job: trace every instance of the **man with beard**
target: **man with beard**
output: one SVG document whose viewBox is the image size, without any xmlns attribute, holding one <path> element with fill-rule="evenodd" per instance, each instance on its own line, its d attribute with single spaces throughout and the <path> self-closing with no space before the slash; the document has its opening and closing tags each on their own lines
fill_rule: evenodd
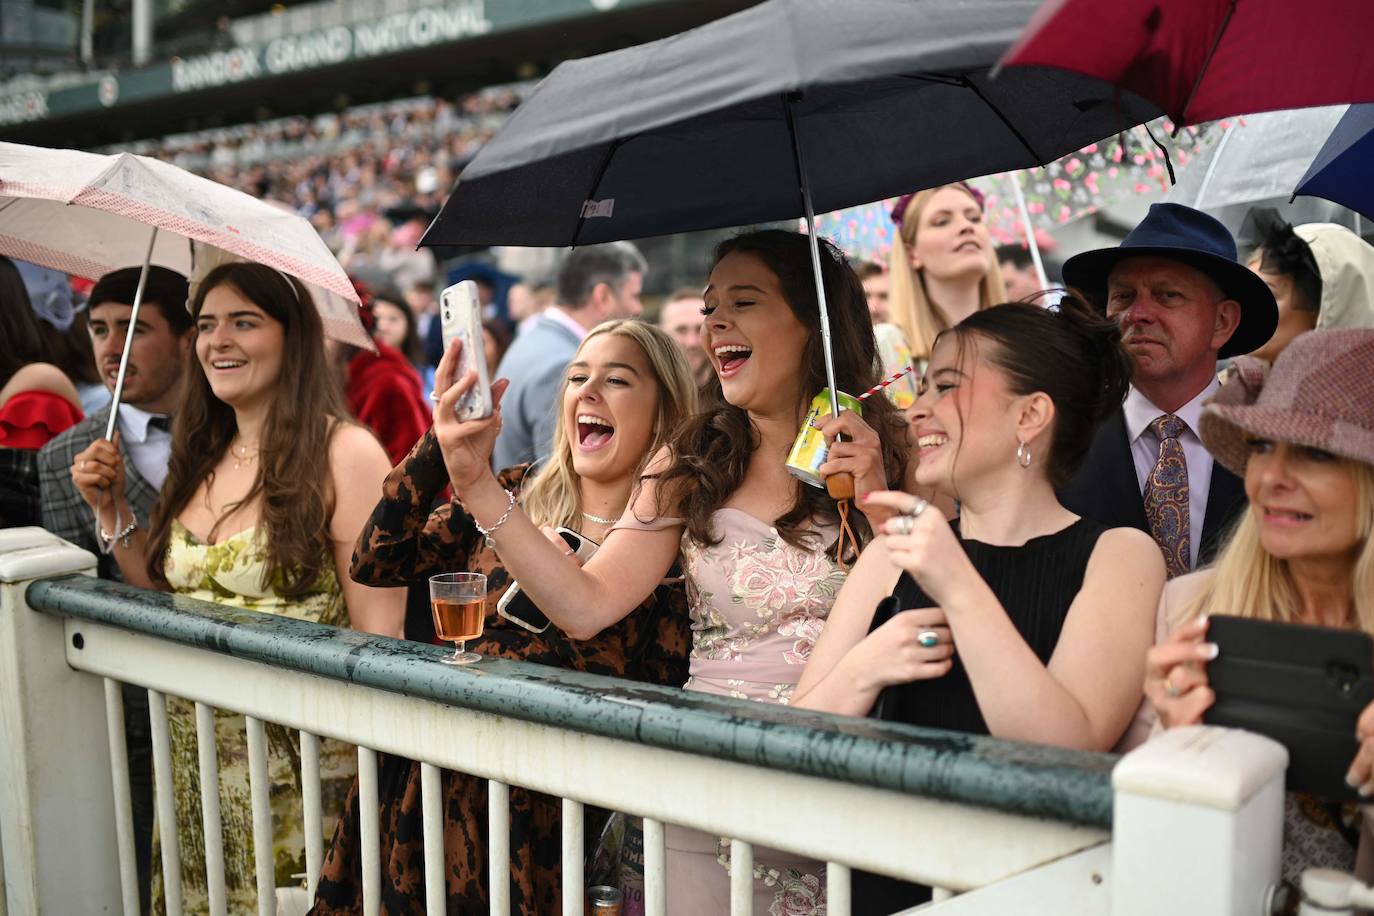
<svg viewBox="0 0 1374 916">
<path fill-rule="evenodd" d="M 1277 325 L 1277 306 L 1270 288 L 1238 260 L 1234 239 L 1220 222 L 1197 210 L 1177 204 L 1156 204 L 1119 247 L 1085 252 L 1066 261 L 1062 273 L 1069 288 L 1080 290 L 1121 327 L 1124 344 L 1133 363 L 1132 384 L 1122 408 L 1103 424 L 1080 471 L 1059 495 L 1069 510 L 1112 527 L 1131 526 L 1149 532 L 1160 546 L 1171 578 L 1211 561 L 1246 502 L 1241 480 L 1214 462 L 1196 433 L 1202 406 L 1218 389 L 1217 359 L 1255 351 L 1271 337 Z"/>
<path fill-rule="evenodd" d="M 126 473 L 126 495 L 137 525 L 144 528 L 167 474 L 171 443 L 170 419 L 182 402 L 184 369 L 196 336 L 187 307 L 188 281 L 175 271 L 153 265 L 149 270 L 137 323 L 131 329 L 132 304 L 142 268 L 125 268 L 103 276 L 92 289 L 88 304 L 88 326 L 100 379 L 113 392 L 126 339 L 132 340 L 117 431 Z M 97 439 L 104 439 L 110 408 L 108 404 L 45 445 L 38 456 L 43 528 L 98 555 L 100 577 L 117 580 L 121 578 L 115 559 L 98 548 L 95 517 L 72 483 L 72 468 Z M 146 690 L 124 686 L 125 721 L 134 816 L 136 854 L 142 910 L 148 912 L 152 818 L 151 751 Z"/>
</svg>

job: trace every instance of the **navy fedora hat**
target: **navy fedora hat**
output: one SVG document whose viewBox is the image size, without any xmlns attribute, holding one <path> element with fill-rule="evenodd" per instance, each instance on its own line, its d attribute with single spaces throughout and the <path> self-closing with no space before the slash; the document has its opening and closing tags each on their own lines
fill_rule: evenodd
<svg viewBox="0 0 1374 916">
<path fill-rule="evenodd" d="M 1226 297 L 1237 301 L 1240 306 L 1240 321 L 1233 335 L 1219 350 L 1219 358 L 1245 354 L 1262 346 L 1272 337 L 1278 322 L 1277 304 L 1271 290 L 1255 273 L 1239 262 L 1234 238 L 1222 223 L 1206 213 L 1180 204 L 1156 203 L 1151 206 L 1147 215 L 1127 236 L 1118 247 L 1084 252 L 1069 259 L 1063 264 L 1062 275 L 1067 285 L 1081 292 L 1100 310 L 1105 311 L 1108 276 L 1117 263 L 1132 257 L 1153 256 L 1178 261 L 1199 270 L 1217 283 Z"/>
</svg>

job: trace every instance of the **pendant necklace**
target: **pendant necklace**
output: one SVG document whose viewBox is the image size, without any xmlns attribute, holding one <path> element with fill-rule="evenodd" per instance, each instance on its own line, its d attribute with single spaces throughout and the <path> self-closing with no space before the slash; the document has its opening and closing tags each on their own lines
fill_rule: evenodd
<svg viewBox="0 0 1374 916">
<path fill-rule="evenodd" d="M 234 469 L 240 469 L 243 464 L 251 464 L 256 460 L 259 449 L 255 448 L 253 456 L 249 457 L 247 445 L 242 445 L 236 446 L 231 443 L 230 450 L 234 457 Z"/>
</svg>

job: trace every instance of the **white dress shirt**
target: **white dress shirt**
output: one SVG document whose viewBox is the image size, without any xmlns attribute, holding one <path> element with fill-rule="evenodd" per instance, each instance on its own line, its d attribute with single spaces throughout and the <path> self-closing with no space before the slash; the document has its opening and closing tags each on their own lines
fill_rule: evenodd
<svg viewBox="0 0 1374 916">
<path fill-rule="evenodd" d="M 1187 467 L 1189 491 L 1189 543 L 1191 568 L 1197 567 L 1214 459 L 1200 440 L 1197 430 L 1203 403 L 1219 390 L 1220 384 L 1214 375 L 1207 387 L 1173 414 L 1187 425 L 1180 439 Z M 1158 461 L 1161 440 L 1150 429 L 1150 423 L 1167 412 L 1157 407 L 1131 385 L 1123 406 L 1125 422 L 1138 482 L 1143 497 L 1148 478 Z"/>
<path fill-rule="evenodd" d="M 574 333 L 579 341 L 584 340 L 588 333 L 588 329 L 584 327 L 565 311 L 557 306 L 549 306 L 540 314 L 567 328 Z"/>
<path fill-rule="evenodd" d="M 141 476 L 157 490 L 161 490 L 168 472 L 171 444 L 170 432 L 150 426 L 150 421 L 156 416 L 126 403 L 119 406 L 119 426 L 125 448 L 131 461 Z"/>
</svg>

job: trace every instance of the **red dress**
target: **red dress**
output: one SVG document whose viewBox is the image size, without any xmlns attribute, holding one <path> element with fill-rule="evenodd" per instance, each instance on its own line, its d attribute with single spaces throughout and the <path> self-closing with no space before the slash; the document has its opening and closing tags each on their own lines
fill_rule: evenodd
<svg viewBox="0 0 1374 916">
<path fill-rule="evenodd" d="M 377 340 L 377 354 L 362 349 L 348 362 L 345 393 L 349 408 L 359 421 L 373 431 L 381 442 L 393 466 L 400 464 L 420 438 L 432 424 L 431 406 L 418 373 L 402 353 Z"/>
<path fill-rule="evenodd" d="M 61 396 L 48 391 L 31 390 L 21 392 L 11 397 L 0 409 L 0 447 L 31 450 L 37 450 L 67 429 L 84 419 L 82 409 Z"/>
</svg>

